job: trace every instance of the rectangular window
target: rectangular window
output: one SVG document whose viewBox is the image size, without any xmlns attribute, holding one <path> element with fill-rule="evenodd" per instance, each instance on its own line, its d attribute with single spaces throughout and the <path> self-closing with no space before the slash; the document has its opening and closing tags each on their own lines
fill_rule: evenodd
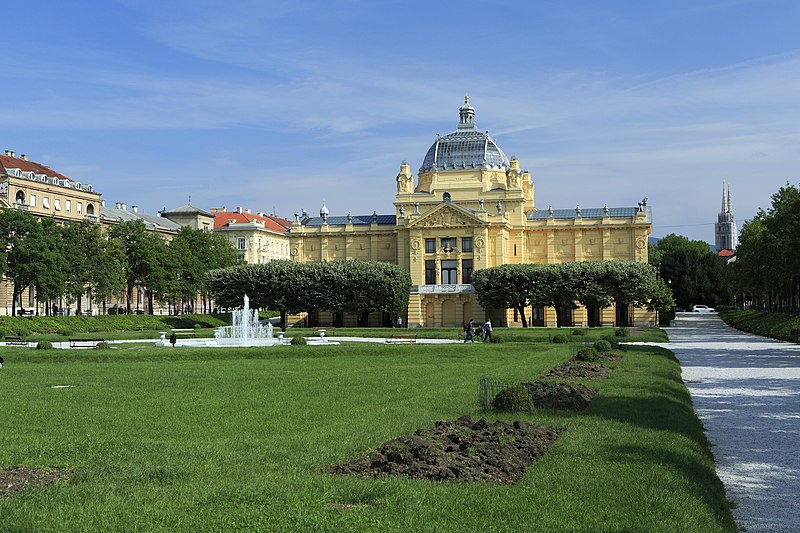
<svg viewBox="0 0 800 533">
<path fill-rule="evenodd" d="M 472 259 L 463 259 L 462 262 L 462 284 L 472 284 L 473 263 L 474 264 Z"/>
<path fill-rule="evenodd" d="M 77 202 L 76 206 L 76 210 L 78 214 L 81 214 L 82 212 L 82 202 Z"/>
<path fill-rule="evenodd" d="M 461 240 L 461 251 L 464 252 L 472 252 L 473 250 L 473 246 L 472 237 L 463 237 Z"/>
<path fill-rule="evenodd" d="M 65 208 L 67 212 L 71 212 L 71 201 L 70 199 L 66 199 L 65 202 Z"/>
<path fill-rule="evenodd" d="M 514 244 L 513 249 L 513 255 L 516 256 L 517 256 L 517 246 L 518 245 Z"/>
<path fill-rule="evenodd" d="M 35 305 L 35 289 L 33 286 L 29 286 L 28 289 L 28 306 L 30 307 L 34 307 Z"/>
<path fill-rule="evenodd" d="M 239 238 L 237 241 L 237 249 L 240 250 L 245 250 L 246 245 L 246 241 L 245 238 Z"/>
<path fill-rule="evenodd" d="M 457 284 L 457 260 L 443 260 L 441 263 L 441 284 Z"/>
<path fill-rule="evenodd" d="M 54 209 L 58 211 L 61 211 L 61 206 L 60 199 L 58 198 L 54 198 Z"/>
<path fill-rule="evenodd" d="M 32 193 L 29 196 L 29 205 L 32 207 L 36 207 L 36 194 Z"/>
<path fill-rule="evenodd" d="M 436 260 L 425 260 L 425 285 L 436 285 Z"/>
<path fill-rule="evenodd" d="M 454 250 L 456 247 L 456 238 L 441 238 L 441 245 L 442 249 L 446 251 L 449 250 Z"/>
<path fill-rule="evenodd" d="M 433 238 L 426 238 L 425 241 L 425 252 L 428 253 L 435 253 L 436 249 L 436 240 Z"/>
<path fill-rule="evenodd" d="M 43 196 L 42 202 L 43 208 L 48 209 L 50 208 L 49 196 Z"/>
</svg>

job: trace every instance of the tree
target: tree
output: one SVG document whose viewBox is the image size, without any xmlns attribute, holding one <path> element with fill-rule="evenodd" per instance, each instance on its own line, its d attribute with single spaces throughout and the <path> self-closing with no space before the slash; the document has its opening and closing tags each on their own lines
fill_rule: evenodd
<svg viewBox="0 0 800 533">
<path fill-rule="evenodd" d="M 151 232 L 147 232 L 144 222 L 140 220 L 124 221 L 109 230 L 109 236 L 120 241 L 125 254 L 126 302 L 127 313 L 131 313 L 133 289 L 145 290 L 145 294 L 148 300 L 150 314 L 153 308 L 152 304 L 154 293 L 162 294 L 168 292 L 168 277 L 166 267 L 167 257 L 165 245 L 163 238 Z"/>
</svg>

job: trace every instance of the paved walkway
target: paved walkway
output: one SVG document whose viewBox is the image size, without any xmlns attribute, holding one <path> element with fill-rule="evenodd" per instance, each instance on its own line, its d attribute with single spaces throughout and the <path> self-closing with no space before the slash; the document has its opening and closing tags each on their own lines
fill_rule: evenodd
<svg viewBox="0 0 800 533">
<path fill-rule="evenodd" d="M 800 384 L 800 346 L 743 333 L 727 326 L 716 315 L 681 313 L 668 331 L 670 342 L 666 347 L 672 350 L 681 362 L 684 381 L 691 393 L 694 406 L 706 429 L 717 463 L 718 473 L 736 507 L 733 512 L 738 524 L 750 532 L 773 531 L 800 531 Z"/>
</svg>

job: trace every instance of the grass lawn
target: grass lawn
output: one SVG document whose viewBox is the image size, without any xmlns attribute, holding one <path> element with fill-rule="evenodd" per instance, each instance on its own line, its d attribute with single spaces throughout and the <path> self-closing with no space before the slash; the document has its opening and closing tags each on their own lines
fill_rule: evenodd
<svg viewBox="0 0 800 533">
<path fill-rule="evenodd" d="M 491 345 L 392 346 L 374 345 L 224 349 L 128 347 L 111 350 L 51 351 L 8 349 L 3 354 L 7 364 L 0 371 L 0 468 L 20 465 L 74 469 L 72 480 L 40 489 L 30 489 L 0 502 L 0 531 L 201 531 L 224 530 L 304 531 L 736 531 L 700 423 L 693 412 L 677 361 L 665 349 L 631 347 L 608 380 L 583 382 L 600 390 L 588 410 L 580 413 L 540 411 L 524 415 L 482 414 L 476 404 L 480 376 L 524 381 L 567 359 L 569 350 L 565 345 L 517 342 Z M 510 420 L 518 418 L 568 429 L 516 486 L 444 483 L 394 478 L 369 479 L 320 474 L 325 466 L 364 454 L 387 440 L 465 414 Z M 52 385 L 76 385 L 53 390 Z"/>
</svg>

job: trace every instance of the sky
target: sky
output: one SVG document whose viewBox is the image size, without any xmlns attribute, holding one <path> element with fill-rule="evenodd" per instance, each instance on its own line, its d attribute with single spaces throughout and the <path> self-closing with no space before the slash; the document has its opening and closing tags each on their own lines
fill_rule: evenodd
<svg viewBox="0 0 800 533">
<path fill-rule="evenodd" d="M 793 0 L 545 1 L 389 1 L 147 0 L 5 1 L 0 148 L 22 153 L 78 181 L 92 184 L 109 206 L 120 201 L 150 213 L 191 203 L 199 207 L 248 208 L 290 218 L 304 208 L 313 215 L 325 202 L 332 215 L 394 213 L 395 178 L 404 159 L 415 174 L 436 135 L 454 132 L 465 94 L 470 96 L 479 130 L 488 131 L 508 156 L 516 156 L 532 174 L 537 209 L 635 206 L 645 196 L 653 211 L 653 237 L 674 233 L 712 243 L 724 182 L 730 183 L 733 209 L 740 228 L 787 182 L 797 186 L 800 148 L 800 3 Z"/>
</svg>

